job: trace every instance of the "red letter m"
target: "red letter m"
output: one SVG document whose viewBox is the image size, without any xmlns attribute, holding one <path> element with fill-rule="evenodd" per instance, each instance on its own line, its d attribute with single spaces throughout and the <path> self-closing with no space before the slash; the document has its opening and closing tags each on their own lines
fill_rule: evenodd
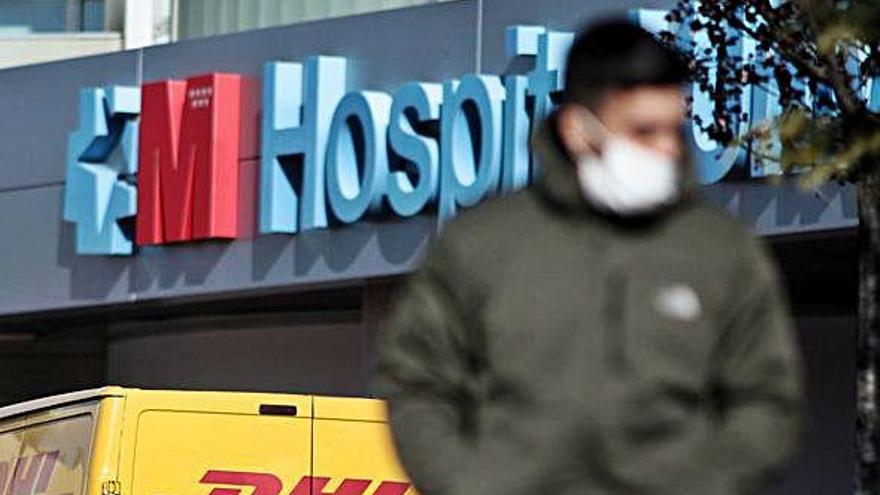
<svg viewBox="0 0 880 495">
<path fill-rule="evenodd" d="M 216 73 L 191 78 L 186 81 L 169 80 L 145 84 L 142 88 L 142 107 L 139 144 L 138 209 L 136 241 L 139 246 L 210 238 L 235 238 L 238 233 L 238 168 L 241 77 L 237 75 Z"/>
</svg>

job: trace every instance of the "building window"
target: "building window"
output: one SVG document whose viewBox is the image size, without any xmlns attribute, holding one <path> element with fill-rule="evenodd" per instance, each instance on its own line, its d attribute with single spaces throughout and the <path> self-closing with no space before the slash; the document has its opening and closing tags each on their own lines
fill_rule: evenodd
<svg viewBox="0 0 880 495">
<path fill-rule="evenodd" d="M 20 34 L 54 32 L 69 32 L 104 31 L 104 20 L 105 4 L 104 0 L 0 0 L 0 34 Z"/>
<path fill-rule="evenodd" d="M 282 25 L 292 24 L 327 18 L 434 3 L 449 0 L 190 0 L 182 1 L 178 0 L 178 39 L 190 39 Z"/>
</svg>

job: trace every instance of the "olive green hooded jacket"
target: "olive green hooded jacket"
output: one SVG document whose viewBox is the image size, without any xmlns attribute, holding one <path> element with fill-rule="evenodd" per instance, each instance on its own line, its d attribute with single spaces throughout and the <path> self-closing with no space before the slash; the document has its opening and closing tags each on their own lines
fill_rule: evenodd
<svg viewBox="0 0 880 495">
<path fill-rule="evenodd" d="M 421 495 L 533 495 L 537 494 L 736 495 L 760 493 L 793 453 L 798 438 L 801 403 L 801 368 L 790 319 L 774 265 L 762 244 L 721 211 L 691 195 L 656 218 L 629 222 L 598 214 L 583 200 L 572 165 L 546 127 L 537 144 L 543 175 L 535 186 L 463 212 L 447 225 L 420 268 L 405 284 L 380 335 L 376 391 L 388 400 L 392 432 L 403 464 Z"/>
</svg>

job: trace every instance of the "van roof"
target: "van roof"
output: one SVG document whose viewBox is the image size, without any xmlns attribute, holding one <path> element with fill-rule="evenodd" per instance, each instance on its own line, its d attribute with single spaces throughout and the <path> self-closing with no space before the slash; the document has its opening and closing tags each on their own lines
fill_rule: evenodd
<svg viewBox="0 0 880 495">
<path fill-rule="evenodd" d="M 121 397 L 125 395 L 125 388 L 114 386 L 108 386 L 99 388 L 78 391 L 46 397 L 18 403 L 0 408 L 0 419 L 3 419 L 42 410 L 78 403 L 101 399 L 105 397 Z"/>
<path fill-rule="evenodd" d="M 229 392 L 178 390 L 149 390 L 116 386 L 107 386 L 98 388 L 79 391 L 46 397 L 6 406 L 0 408 L 0 421 L 9 418 L 85 402 L 97 401 L 109 397 L 138 397 L 141 401 L 148 400 L 154 407 L 167 408 L 185 408 L 189 410 L 219 410 L 242 413 L 258 411 L 261 404 L 297 404 L 301 412 L 318 419 L 356 420 L 385 422 L 387 418 L 384 404 L 379 400 L 365 398 L 320 396 L 251 392 Z"/>
</svg>

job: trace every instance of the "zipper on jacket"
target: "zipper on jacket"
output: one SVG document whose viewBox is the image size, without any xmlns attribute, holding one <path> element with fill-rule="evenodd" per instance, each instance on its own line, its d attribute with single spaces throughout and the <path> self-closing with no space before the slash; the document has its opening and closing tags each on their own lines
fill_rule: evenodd
<svg viewBox="0 0 880 495">
<path fill-rule="evenodd" d="M 620 271 L 614 270 L 609 273 L 606 284 L 604 309 L 605 331 L 605 346 L 606 363 L 610 370 L 623 371 L 626 367 L 626 335 L 625 328 L 626 288 L 626 279 Z"/>
</svg>

